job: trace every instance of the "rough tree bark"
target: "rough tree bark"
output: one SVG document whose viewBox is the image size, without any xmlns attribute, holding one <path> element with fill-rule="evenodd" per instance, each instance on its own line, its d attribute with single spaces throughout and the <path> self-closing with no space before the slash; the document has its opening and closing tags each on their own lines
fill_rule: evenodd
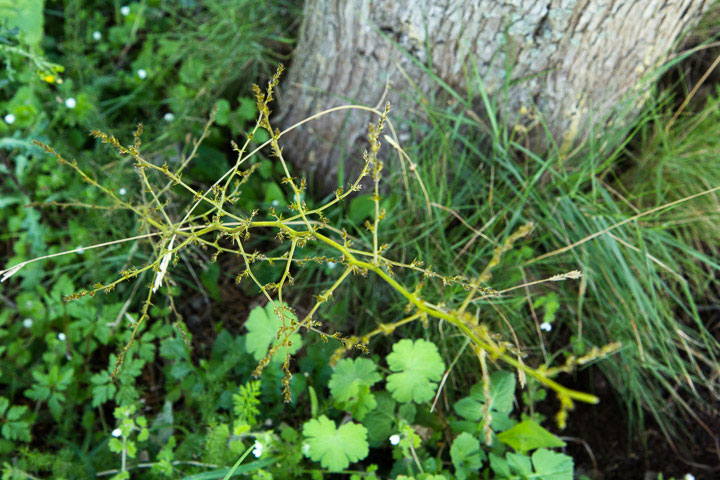
<svg viewBox="0 0 720 480">
<path fill-rule="evenodd" d="M 441 88 L 408 55 L 431 67 L 444 82 L 461 92 L 466 89 L 467 68 L 476 66 L 490 95 L 505 87 L 506 61 L 512 65 L 512 79 L 525 79 L 512 86 L 505 109 L 509 121 L 523 121 L 519 112 L 536 107 L 558 143 L 577 141 L 585 136 L 592 119 L 606 118 L 622 98 L 631 91 L 644 74 L 664 60 L 681 33 L 699 19 L 709 2 L 694 0 L 307 0 L 299 41 L 280 98 L 283 126 L 288 126 L 326 108 L 352 102 L 372 106 L 388 100 L 395 106 L 392 117 L 402 118 L 409 112 L 409 102 L 402 97 L 417 90 L 429 97 Z M 327 190 L 337 186 L 336 173 L 340 158 L 357 159 L 357 145 L 363 142 L 371 115 L 358 113 L 329 115 L 299 129 L 286 138 L 287 150 L 298 167 Z"/>
</svg>

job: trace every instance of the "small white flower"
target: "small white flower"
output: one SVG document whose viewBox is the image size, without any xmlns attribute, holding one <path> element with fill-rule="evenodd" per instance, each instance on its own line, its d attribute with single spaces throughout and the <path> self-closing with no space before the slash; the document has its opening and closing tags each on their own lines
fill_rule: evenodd
<svg viewBox="0 0 720 480">
<path fill-rule="evenodd" d="M 4 121 L 8 124 L 12 124 L 15 122 L 16 118 L 14 114 L 8 114 L 4 117 Z"/>
<path fill-rule="evenodd" d="M 165 114 L 163 118 L 166 122 L 172 122 L 175 118 L 174 114 L 169 112 Z"/>
<path fill-rule="evenodd" d="M 129 15 L 130 11 L 130 7 L 128 6 L 122 6 L 120 10 L 121 14 L 124 16 L 125 16 Z"/>
<path fill-rule="evenodd" d="M 256 440 L 253 448 L 252 453 L 256 458 L 259 458 L 262 454 L 263 450 L 263 446 L 260 442 Z"/>
<path fill-rule="evenodd" d="M 75 253 L 78 253 L 76 254 L 81 255 L 85 253 L 85 251 L 84 247 L 80 246 L 75 249 Z"/>
<path fill-rule="evenodd" d="M 336 263 L 334 262 L 328 262 L 327 265 L 328 269 L 332 270 L 333 269 L 336 267 Z"/>
<path fill-rule="evenodd" d="M 32 327 L 33 323 L 33 320 L 29 318 L 25 318 L 23 321 L 23 326 L 28 329 Z"/>
<path fill-rule="evenodd" d="M 120 428 L 115 428 L 111 433 L 112 436 L 117 438 L 118 437 L 122 436 L 122 432 Z"/>
<path fill-rule="evenodd" d="M 76 100 L 72 97 L 70 97 L 66 99 L 65 102 L 66 107 L 70 109 L 74 109 L 75 108 L 77 104 Z"/>
<path fill-rule="evenodd" d="M 694 474 L 688 473 L 683 477 L 683 480 L 695 480 Z"/>
<path fill-rule="evenodd" d="M 62 332 L 57 335 L 58 340 L 64 342 L 66 339 L 66 335 Z"/>
<path fill-rule="evenodd" d="M 97 31 L 94 31 L 92 35 L 93 39 L 97 41 L 101 40 L 102 36 L 101 32 Z"/>
<path fill-rule="evenodd" d="M 141 79 L 145 79 L 147 76 L 147 71 L 144 69 L 138 69 L 137 72 L 137 76 Z"/>
<path fill-rule="evenodd" d="M 163 258 L 162 260 L 152 289 L 153 293 L 161 286 L 163 278 L 165 274 L 170 261 L 172 256 L 172 252 L 168 252 Z M 168 245 L 167 250 L 172 250 L 173 243 L 176 236 L 173 236 L 170 241 Z"/>
<path fill-rule="evenodd" d="M 302 447 L 301 448 L 302 453 L 306 456 L 308 456 L 310 451 L 310 445 L 307 443 L 303 443 Z"/>
<path fill-rule="evenodd" d="M 127 191 L 124 187 L 119 189 L 119 194 L 122 195 L 126 195 Z"/>
<path fill-rule="evenodd" d="M 393 445 L 398 445 L 400 441 L 400 436 L 397 434 L 395 434 L 389 437 L 389 439 L 390 443 Z"/>
<path fill-rule="evenodd" d="M 279 206 L 279 201 L 277 200 L 273 200 L 271 203 L 274 207 Z"/>
<path fill-rule="evenodd" d="M 540 325 L 540 329 L 546 331 L 546 332 L 550 332 L 552 329 L 552 325 L 548 322 L 544 322 Z"/>
</svg>

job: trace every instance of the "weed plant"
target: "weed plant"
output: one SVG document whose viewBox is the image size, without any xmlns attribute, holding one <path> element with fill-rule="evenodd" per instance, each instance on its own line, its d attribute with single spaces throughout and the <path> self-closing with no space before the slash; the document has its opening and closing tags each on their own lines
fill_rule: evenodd
<svg viewBox="0 0 720 480">
<path fill-rule="evenodd" d="M 371 359 L 341 360 L 350 351 L 368 352 L 367 346 L 373 337 L 390 335 L 405 324 L 443 322 L 456 329 L 480 364 L 480 382 L 467 399 L 468 407 L 454 406 L 469 424 L 458 423 L 454 430 L 466 432 L 453 441 L 453 449 L 469 450 L 464 454 L 450 452 L 458 479 L 481 467 L 484 456 L 474 435 L 479 435 L 488 447 L 500 442 L 517 450 L 521 466 L 511 467 L 499 460 L 491 468 L 502 475 L 520 468 L 551 479 L 553 472 L 572 476 L 572 465 L 546 448 L 565 445 L 533 420 L 509 421 L 516 376 L 492 376 L 491 364 L 498 363 L 515 369 L 521 387 L 529 383 L 555 392 L 560 405 L 555 421 L 561 429 L 576 401 L 595 403 L 597 397 L 565 387 L 553 378 L 618 350 L 619 343 L 590 348 L 580 356 L 570 355 L 558 365 L 526 358 L 519 346 L 497 334 L 473 312 L 475 303 L 500 294 L 487 285 L 506 254 L 533 231 L 533 223 L 521 225 L 496 244 L 483 270 L 474 276 L 438 274 L 417 259 L 399 263 L 385 255 L 391 245 L 380 243 L 385 216 L 380 186 L 384 164 L 379 154 L 389 106 L 382 112 L 359 106 L 336 107 L 304 121 L 352 107 L 377 114 L 378 124 L 369 126 L 369 148 L 361 174 L 349 187 L 336 190 L 335 197 L 317 207 L 308 206 L 305 200 L 305 182 L 292 176 L 279 143 L 283 133 L 271 127 L 269 106 L 283 68 L 279 69 L 264 92 L 254 87 L 259 117 L 242 146 L 233 144 L 237 162 L 206 191 L 195 189 L 183 174 L 195 155 L 173 168 L 148 161 L 142 154 L 142 125 L 135 132 L 132 144 L 126 146 L 115 137 L 96 130 L 93 135 L 114 149 L 120 157 L 131 157 L 143 194 L 127 200 L 74 160 L 68 160 L 46 144 L 43 149 L 111 200 L 115 209 L 136 214 L 141 235 L 113 241 L 113 245 L 141 239 L 152 243 L 147 264 L 124 268 L 117 279 L 98 284 L 63 296 L 63 301 L 86 302 L 98 293 L 108 293 L 131 279 L 148 288 L 137 318 L 132 317 L 125 343 L 106 372 L 93 376 L 93 403 L 100 404 L 114 397 L 120 405 L 114 415 L 121 425 L 108 448 L 122 456 L 116 478 L 127 478 L 127 459 L 136 456 L 136 443 L 149 440 L 146 417 L 138 417 L 131 405 L 138 399 L 132 384 L 141 367 L 153 358 L 149 343 L 162 333 L 154 326 L 149 326 L 158 292 L 172 292 L 171 274 L 182 251 L 194 245 L 207 250 L 212 263 L 221 255 L 238 256 L 245 265 L 236 282 L 252 281 L 268 302 L 265 313 L 253 312 L 246 324 L 248 332 L 245 349 L 258 362 L 252 373 L 256 379 L 274 364 L 277 369 L 285 403 L 293 400 L 293 356 L 301 346 L 301 333 L 316 332 L 323 341 L 337 340 L 330 364 L 338 363 L 328 385 L 337 406 L 360 421 L 380 404 L 369 388 L 383 377 L 371 372 L 376 368 Z M 404 317 L 378 324 L 375 329 L 350 338 L 327 330 L 315 313 L 339 293 L 344 281 L 351 276 L 377 276 L 393 294 L 404 299 Z M 387 391 L 395 402 L 410 405 L 431 401 L 445 367 L 434 343 L 421 339 L 396 342 L 387 360 L 391 373 L 387 376 Z M 335 472 L 368 455 L 367 427 L 351 422 L 338 427 L 325 414 L 318 417 L 312 405 L 314 419 L 303 424 L 304 454 Z M 284 205 L 244 212 L 235 205 L 261 164 L 249 160 L 265 146 L 283 169 L 288 201 Z M 307 263 L 334 264 L 340 272 L 331 286 L 317 295 L 314 305 L 301 316 L 287 304 L 295 270 Z M 358 191 L 366 175 L 372 179 L 371 216 L 364 223 L 368 248 L 353 240 L 346 230 L 330 226 L 326 213 Z M 259 384 L 247 384 L 238 394 L 234 435 L 240 439 L 256 422 Z M 403 285 L 404 270 L 420 274 L 428 283 L 437 282 L 465 290 L 465 298 L 441 303 L 430 302 L 423 296 L 424 282 Z M 59 380 L 47 380 L 49 390 L 36 393 L 38 399 L 60 407 L 73 370 L 53 371 Z M 248 249 L 255 230 L 272 230 L 284 253 L 271 256 Z M 416 451 L 422 439 L 400 420 L 401 448 L 422 474 L 424 467 Z M 192 200 L 177 218 L 168 208 L 172 189 L 189 191 Z M 70 251 L 13 264 L 0 273 L 4 282 L 35 262 L 74 253 Z M 257 277 L 263 263 L 283 265 L 279 280 L 265 283 Z M 188 333 L 170 296 L 169 307 L 176 312 L 180 352 L 187 349 Z M 582 278 L 580 271 L 569 271 L 536 282 L 560 282 Z M 214 452 L 228 439 L 228 429 L 208 434 L 207 442 L 219 434 Z M 251 151 L 251 141 L 262 128 L 270 139 Z M 391 125 L 388 140 L 402 156 L 402 149 Z M 165 354 L 188 363 L 187 353 L 171 354 L 167 345 Z M 299 256 L 298 251 L 313 244 L 314 256 Z M 501 405 L 487 400 L 498 395 L 506 397 Z M 261 457 L 263 442 L 257 439 L 255 449 Z M 23 417 L 27 412 L 14 409 L 13 417 Z M 89 246 L 85 250 L 108 247 L 102 244 Z M 181 380 L 187 373 L 170 373 Z M 218 451 L 215 461 L 225 462 Z M 536 449 L 532 458 L 523 454 Z M 19 430 L 27 438 L 27 426 Z"/>
<path fill-rule="evenodd" d="M 565 443 L 540 426 L 545 419 L 534 406 L 550 389 L 560 398 L 560 425 L 574 400 L 595 401 L 595 396 L 567 389 L 554 378 L 593 362 L 622 345 L 620 361 L 599 362 L 630 412 L 652 411 L 670 435 L 677 426 L 675 403 L 691 413 L 694 400 L 716 390 L 716 343 L 702 326 L 704 306 L 692 302 L 713 289 L 716 200 L 707 150 L 715 149 L 716 96 L 695 122 L 681 117 L 668 127 L 663 103 L 652 104 L 632 130 L 609 135 L 573 153 L 554 150 L 544 159 L 527 151 L 521 132 L 497 120 L 498 107 L 479 90 L 446 109 L 425 109 L 431 127 L 414 125 L 418 146 L 400 142 L 383 112 L 376 111 L 362 177 L 318 203 L 283 161 L 280 132 L 271 128 L 269 106 L 277 78 L 253 100 L 239 90 L 275 58 L 265 47 L 289 42 L 275 20 L 288 3 L 234 0 L 226 3 L 202 2 L 188 9 L 173 10 L 149 1 L 114 6 L 109 17 L 99 4 L 67 1 L 64 22 L 48 23 L 46 41 L 10 30 L 0 32 L 1 54 L 16 76 L 1 85 L 0 107 L 16 121 L 0 123 L 5 195 L 0 200 L 6 257 L 0 319 L 0 450 L 3 478 L 83 477 L 224 478 L 234 475 L 286 478 L 342 472 L 358 477 L 471 478 L 478 473 L 495 478 L 572 479 L 573 460 L 557 451 Z M 244 334 L 217 320 L 205 346 L 183 315 L 191 290 L 222 303 L 219 283 L 239 261 L 238 289 L 263 296 L 262 305 L 238 314 Z M 225 162 L 226 138 L 250 130 L 246 143 L 234 146 L 235 164 Z M 640 156 L 623 147 L 628 131 L 644 141 Z M 487 124 L 468 110 L 479 99 L 489 114 Z M 116 139 L 129 137 L 138 119 L 148 120 L 129 144 Z M 693 157 L 697 174 L 688 177 L 681 156 Z M 642 180 L 647 165 L 656 166 L 652 187 Z M 623 174 L 612 166 L 619 159 L 636 166 Z M 99 125 L 94 146 L 84 132 Z M 119 154 L 110 163 L 102 142 Z M 316 295 L 310 307 L 300 296 L 305 291 Z M 62 223 L 78 207 L 88 212 Z M 383 159 L 397 158 L 394 168 L 384 169 Z M 357 191 L 364 178 L 371 192 Z M 213 107 L 210 124 L 200 119 Z M 107 52 L 122 52 L 109 64 Z"/>
</svg>

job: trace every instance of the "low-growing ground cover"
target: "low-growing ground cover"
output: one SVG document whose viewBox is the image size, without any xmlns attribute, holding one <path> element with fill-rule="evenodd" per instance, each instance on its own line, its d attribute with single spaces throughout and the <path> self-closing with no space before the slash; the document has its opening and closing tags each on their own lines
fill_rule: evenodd
<svg viewBox="0 0 720 480">
<path fill-rule="evenodd" d="M 0 453 L 4 478 L 298 478 L 343 475 L 355 478 L 591 478 L 599 472 L 628 477 L 652 470 L 678 476 L 711 472 L 717 428 L 711 411 L 717 403 L 716 255 L 717 185 L 712 152 L 717 152 L 719 95 L 712 91 L 685 116 L 660 88 L 636 122 L 616 132 L 611 130 L 571 153 L 555 147 L 542 157 L 525 147 L 522 130 L 496 119 L 497 104 L 483 96 L 481 87 L 449 106 L 422 105 L 423 120 L 411 124 L 413 141 L 400 141 L 377 110 L 363 177 L 369 190 L 357 191 L 361 178 L 326 199 L 313 195 L 282 158 L 282 134 L 273 130 L 272 97 L 280 78 L 274 67 L 289 50 L 300 12 L 290 3 L 235 1 L 177 6 L 152 1 L 109 6 L 90 2 L 47 3 L 41 17 L 32 1 L 3 27 L 0 40 L 7 76 L 0 84 L 3 252 L 0 327 Z M 489 119 L 480 120 L 468 107 L 482 101 Z M 618 471 L 618 459 L 637 458 Z"/>
</svg>

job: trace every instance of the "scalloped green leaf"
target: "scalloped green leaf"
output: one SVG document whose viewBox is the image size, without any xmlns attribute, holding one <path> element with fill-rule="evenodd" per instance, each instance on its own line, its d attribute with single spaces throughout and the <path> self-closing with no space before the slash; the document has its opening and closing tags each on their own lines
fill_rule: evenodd
<svg viewBox="0 0 720 480">
<path fill-rule="evenodd" d="M 246 349 L 253 355 L 254 359 L 258 361 L 266 356 L 271 345 L 277 345 L 283 341 L 277 338 L 278 331 L 283 327 L 283 321 L 275 314 L 273 305 L 269 302 L 265 308 L 257 307 L 252 310 L 245 325 L 248 330 L 246 337 Z M 290 336 L 290 341 L 289 354 L 295 354 L 301 347 L 301 337 L 299 333 L 295 333 Z M 281 348 L 273 356 L 272 361 L 282 361 L 285 357 L 285 349 Z M 286 311 L 285 316 L 286 325 L 291 321 L 297 321 L 297 316 Z"/>
<path fill-rule="evenodd" d="M 450 451 L 451 459 L 456 473 L 456 477 L 460 480 L 464 480 L 471 472 L 475 472 L 481 468 L 486 457 L 484 452 L 480 449 L 480 442 L 470 434 L 463 432 L 453 441 Z"/>
<path fill-rule="evenodd" d="M 536 475 L 539 475 L 538 480 L 573 480 L 574 466 L 573 459 L 569 456 L 557 452 L 553 452 L 545 449 L 539 449 L 531 456 Z"/>
<path fill-rule="evenodd" d="M 329 383 L 329 387 L 332 395 L 337 401 L 344 402 L 357 395 L 358 385 L 364 385 L 370 388 L 382 378 L 377 371 L 377 367 L 372 360 L 365 358 L 359 358 L 355 359 L 344 359 L 339 361 L 335 367 Z"/>
<path fill-rule="evenodd" d="M 387 389 L 397 401 L 422 403 L 431 399 L 435 392 L 436 386 L 442 375 L 445 367 L 434 343 L 421 339 L 416 340 L 404 339 L 393 345 L 393 352 L 386 357 L 390 369 L 393 373 L 387 377 Z"/>
<path fill-rule="evenodd" d="M 369 448 L 367 440 L 367 431 L 365 427 L 359 424 L 347 423 L 336 429 L 335 423 L 323 415 L 317 419 L 313 419 L 305 423 L 303 427 L 303 433 L 307 447 L 304 454 L 314 461 L 319 461 L 322 467 L 334 472 L 342 471 L 352 463 L 363 459 L 369 454 Z"/>
<path fill-rule="evenodd" d="M 513 409 L 513 402 L 516 383 L 514 374 L 506 371 L 496 371 L 490 377 L 490 408 L 492 416 L 491 426 L 494 431 L 501 431 L 510 428 L 513 422 L 509 418 L 509 414 Z M 485 416 L 485 398 L 482 383 L 477 383 L 470 389 L 470 395 L 457 401 L 454 406 L 456 413 L 470 421 L 479 422 Z"/>
</svg>

